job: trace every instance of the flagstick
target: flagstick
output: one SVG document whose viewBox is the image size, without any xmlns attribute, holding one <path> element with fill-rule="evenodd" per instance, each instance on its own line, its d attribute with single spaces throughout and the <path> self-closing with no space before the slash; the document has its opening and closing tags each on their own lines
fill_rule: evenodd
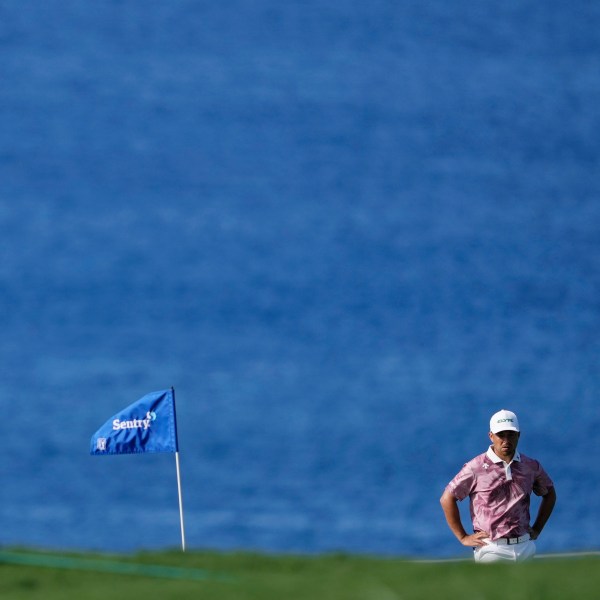
<svg viewBox="0 0 600 600">
<path fill-rule="evenodd" d="M 173 387 L 171 387 L 173 403 L 175 434 L 176 451 L 175 452 L 177 479 L 179 506 L 181 535 L 182 548 L 182 552 L 185 552 L 186 545 L 185 544 L 185 537 L 183 511 L 182 492 L 180 471 L 179 452 L 178 441 L 177 424 L 175 400 L 175 391 Z"/>
<path fill-rule="evenodd" d="M 178 450 L 175 454 L 177 475 L 178 494 L 179 500 L 179 504 L 180 522 L 181 532 L 182 552 L 185 552 L 185 535 L 184 526 L 183 509 L 182 496 L 181 479 L 180 472 L 179 453 Z"/>
</svg>

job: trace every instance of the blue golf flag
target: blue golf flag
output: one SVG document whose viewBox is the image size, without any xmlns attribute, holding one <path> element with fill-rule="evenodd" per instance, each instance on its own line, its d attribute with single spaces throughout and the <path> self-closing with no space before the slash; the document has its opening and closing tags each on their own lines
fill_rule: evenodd
<svg viewBox="0 0 600 600">
<path fill-rule="evenodd" d="M 101 455 L 143 453 L 178 452 L 178 447 L 174 391 L 170 389 L 149 393 L 109 419 L 92 437 L 90 451 L 91 455 Z"/>
</svg>

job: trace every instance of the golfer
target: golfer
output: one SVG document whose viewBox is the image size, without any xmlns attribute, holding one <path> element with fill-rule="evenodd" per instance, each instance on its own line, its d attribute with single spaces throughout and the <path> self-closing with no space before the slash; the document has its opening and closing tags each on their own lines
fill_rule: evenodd
<svg viewBox="0 0 600 600">
<path fill-rule="evenodd" d="M 535 543 L 551 514 L 557 499 L 553 482 L 538 461 L 519 453 L 517 447 L 521 435 L 517 415 L 507 410 L 502 410 L 491 416 L 489 437 L 491 444 L 487 451 L 467 462 L 447 486 L 440 500 L 448 525 L 461 544 L 474 548 L 474 557 L 476 562 L 486 563 L 500 561 L 522 561 L 533 557 L 536 550 Z M 468 534 L 462 524 L 457 501 L 462 501 L 468 495 L 470 499 L 470 511 L 474 533 Z M 530 526 L 530 497 L 532 492 L 542 498 L 535 522 Z"/>
</svg>

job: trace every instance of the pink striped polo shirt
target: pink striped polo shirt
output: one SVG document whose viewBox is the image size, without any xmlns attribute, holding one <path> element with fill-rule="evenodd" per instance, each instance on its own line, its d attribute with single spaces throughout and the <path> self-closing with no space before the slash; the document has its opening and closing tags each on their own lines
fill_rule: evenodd
<svg viewBox="0 0 600 600">
<path fill-rule="evenodd" d="M 543 497 L 554 484 L 539 462 L 517 452 L 509 465 L 495 454 L 490 446 L 488 451 L 467 462 L 446 488 L 459 502 L 469 495 L 470 501 L 470 511 L 474 532 L 483 531 L 488 533 L 491 540 L 507 537 L 516 537 L 529 533 L 530 517 L 530 496 L 532 492 Z"/>
</svg>

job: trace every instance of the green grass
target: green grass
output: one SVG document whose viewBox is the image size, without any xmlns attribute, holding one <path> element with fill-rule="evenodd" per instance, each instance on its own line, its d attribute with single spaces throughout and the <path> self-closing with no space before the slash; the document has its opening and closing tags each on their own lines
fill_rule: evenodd
<svg viewBox="0 0 600 600">
<path fill-rule="evenodd" d="M 571 598 L 596 600 L 600 589 L 600 557 L 536 560 L 527 564 L 509 565 L 476 565 L 469 562 L 422 564 L 400 559 L 373 558 L 348 555 L 300 556 L 274 556 L 245 553 L 187 552 L 166 552 L 119 556 L 80 554 L 65 555 L 20 550 L 0 552 L 0 599 L 5 600 L 90 600 L 111 598 L 177 600 L 197 599 L 240 600 L 357 600 L 430 599 L 459 598 L 463 600 L 545 600 Z M 20 556 L 26 564 L 13 564 Z M 126 569 L 135 572 L 117 572 Z"/>
</svg>

